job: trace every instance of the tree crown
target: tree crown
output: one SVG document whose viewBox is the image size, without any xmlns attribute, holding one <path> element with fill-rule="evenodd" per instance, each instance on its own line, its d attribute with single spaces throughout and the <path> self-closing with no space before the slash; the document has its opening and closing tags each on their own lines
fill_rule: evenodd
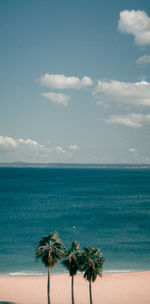
<svg viewBox="0 0 150 304">
<path fill-rule="evenodd" d="M 85 278 L 89 281 L 93 280 L 92 281 L 94 282 L 96 279 L 98 274 L 101 278 L 102 277 L 103 267 L 103 263 L 104 265 L 105 258 L 100 251 L 100 249 L 91 247 L 85 247 L 83 252 L 80 258 L 80 268 L 84 273 L 84 278 Z"/>
<path fill-rule="evenodd" d="M 38 247 L 36 248 L 35 257 L 37 258 L 41 258 L 44 265 L 47 267 L 49 266 L 52 267 L 64 256 L 65 252 L 65 248 L 63 244 L 59 238 L 58 239 L 58 235 L 56 232 L 52 232 L 47 236 L 42 238 L 39 243 Z"/>
<path fill-rule="evenodd" d="M 62 262 L 62 266 L 63 264 L 67 269 L 69 272 L 70 276 L 72 276 L 76 275 L 79 268 L 78 261 L 79 263 L 79 257 L 80 253 L 79 248 L 79 243 L 75 241 L 73 241 L 72 244 L 71 248 L 67 250 L 66 251 L 65 256 Z"/>
</svg>

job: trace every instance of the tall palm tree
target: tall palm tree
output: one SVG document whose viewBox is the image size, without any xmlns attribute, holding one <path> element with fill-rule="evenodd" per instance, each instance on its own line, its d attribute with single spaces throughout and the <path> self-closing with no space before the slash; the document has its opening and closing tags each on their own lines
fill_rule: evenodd
<svg viewBox="0 0 150 304">
<path fill-rule="evenodd" d="M 103 268 L 103 264 L 105 260 L 105 257 L 101 254 L 99 249 L 91 247 L 85 247 L 81 257 L 81 261 L 80 264 L 81 264 L 80 268 L 84 273 L 84 278 L 88 280 L 89 282 L 89 288 L 90 304 L 92 304 L 93 303 L 92 298 L 92 285 L 91 283 L 95 281 L 98 274 L 101 278 L 102 276 Z"/>
<path fill-rule="evenodd" d="M 74 304 L 74 277 L 77 273 L 79 267 L 78 264 L 78 257 L 80 253 L 79 248 L 79 243 L 73 240 L 71 248 L 67 250 L 64 258 L 62 262 L 61 262 L 67 269 L 68 270 L 71 277 L 71 288 L 72 304 Z"/>
<path fill-rule="evenodd" d="M 58 235 L 56 232 L 52 232 L 47 236 L 42 238 L 40 241 L 35 253 L 36 258 L 41 258 L 43 263 L 47 268 L 48 266 L 48 277 L 47 290 L 48 304 L 50 304 L 50 269 L 64 256 L 65 248 L 63 244 L 59 238 L 58 239 Z"/>
</svg>

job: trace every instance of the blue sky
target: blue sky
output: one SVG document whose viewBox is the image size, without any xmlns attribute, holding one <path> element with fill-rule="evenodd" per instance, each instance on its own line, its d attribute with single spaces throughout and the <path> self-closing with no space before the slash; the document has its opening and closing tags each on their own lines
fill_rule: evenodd
<svg viewBox="0 0 150 304">
<path fill-rule="evenodd" d="M 0 161 L 55 162 L 100 163 L 150 163 L 150 64 L 150 0 L 113 1 L 109 0 L 101 1 L 97 0 L 89 1 L 79 0 L 74 1 L 70 0 L 55 1 L 45 0 L 0 0 L 0 42 L 1 48 L 0 55 Z"/>
</svg>

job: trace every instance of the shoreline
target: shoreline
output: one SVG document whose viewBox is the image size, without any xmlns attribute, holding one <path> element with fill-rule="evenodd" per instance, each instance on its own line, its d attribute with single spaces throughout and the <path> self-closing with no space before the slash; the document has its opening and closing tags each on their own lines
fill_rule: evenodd
<svg viewBox="0 0 150 304">
<path fill-rule="evenodd" d="M 42 277 L 47 276 L 47 272 L 25 271 L 18 271 L 14 272 L 0 273 L 0 277 Z M 112 274 L 124 274 L 137 273 L 141 273 L 150 272 L 150 269 L 147 270 L 143 269 L 134 270 L 126 269 L 128 270 L 122 269 L 114 269 L 110 270 L 107 270 L 103 271 L 103 275 Z M 53 270 L 52 269 L 51 274 L 52 276 L 61 275 L 67 275 L 68 273 L 68 271 L 67 270 L 62 272 L 53 272 Z M 82 275 L 82 272 L 78 272 L 78 275 Z"/>
<path fill-rule="evenodd" d="M 117 273 L 104 273 L 102 278 L 98 278 L 92 285 L 93 297 L 93 304 L 99 304 L 101 300 L 103 304 L 127 304 L 146 304 L 150 303 L 150 291 L 149 287 L 150 277 L 150 271 L 139 271 L 141 272 Z M 9 302 L 9 304 L 41 304 L 47 303 L 47 275 L 42 276 L 0 276 L 0 302 Z M 69 274 L 52 274 L 51 279 L 51 299 L 53 304 L 67 304 L 71 303 L 71 292 L 70 288 L 71 284 L 71 280 Z M 89 303 L 88 282 L 84 279 L 82 274 L 76 275 L 74 280 L 75 300 L 77 304 L 85 304 Z"/>
</svg>

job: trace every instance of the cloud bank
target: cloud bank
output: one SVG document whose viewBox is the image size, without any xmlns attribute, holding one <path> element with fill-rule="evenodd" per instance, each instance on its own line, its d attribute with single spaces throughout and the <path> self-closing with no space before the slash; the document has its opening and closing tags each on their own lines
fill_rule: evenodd
<svg viewBox="0 0 150 304">
<path fill-rule="evenodd" d="M 57 146 L 56 149 L 57 152 L 62 153 L 67 153 L 67 151 L 65 150 L 63 150 L 65 149 L 60 146 Z"/>
<path fill-rule="evenodd" d="M 137 82 L 133 83 L 116 81 L 117 80 L 112 80 L 107 82 L 99 81 L 96 87 L 93 92 L 94 97 L 97 99 L 97 104 L 101 104 L 108 105 L 113 104 L 120 105 L 141 106 L 149 107 L 150 105 L 150 83 L 146 81 Z"/>
<path fill-rule="evenodd" d="M 150 64 L 150 55 L 144 55 L 140 57 L 139 57 L 136 62 L 138 64 Z"/>
<path fill-rule="evenodd" d="M 67 95 L 60 93 L 48 92 L 46 93 L 42 93 L 41 95 L 46 98 L 57 104 L 61 104 L 65 106 L 67 106 L 69 102 L 71 99 L 71 97 Z"/>
<path fill-rule="evenodd" d="M 40 162 L 50 162 L 55 160 L 60 161 L 67 161 L 72 155 L 79 147 L 75 144 L 70 145 L 68 149 L 64 149 L 64 147 L 57 145 L 58 146 L 53 145 L 50 141 L 45 145 L 43 145 L 34 140 L 30 139 L 25 139 L 21 138 L 19 139 L 15 139 L 11 137 L 5 136 L 0 136 L 0 151 L 1 159 L 3 159 L 3 161 L 15 161 Z"/>
<path fill-rule="evenodd" d="M 118 124 L 133 128 L 141 128 L 141 127 L 150 125 L 150 115 L 138 114 L 129 114 L 127 115 L 112 115 L 107 119 L 103 120 L 107 123 L 110 124 Z"/>
<path fill-rule="evenodd" d="M 88 87 L 92 85 L 93 83 L 92 79 L 90 77 L 86 76 L 85 76 L 81 79 L 77 78 L 79 77 L 72 76 L 68 77 L 62 74 L 50 74 L 46 73 L 46 74 L 41 76 L 39 80 L 39 83 L 43 86 L 45 86 L 54 89 L 78 89 Z"/>
<path fill-rule="evenodd" d="M 120 17 L 118 25 L 118 29 L 123 33 L 132 34 L 134 37 L 135 43 L 138 45 L 150 45 L 150 19 L 148 15 L 143 11 L 139 10 L 137 11 L 133 10 L 129 11 L 130 10 L 125 10 L 121 12 L 120 13 Z"/>
<path fill-rule="evenodd" d="M 25 139 L 27 140 L 20 138 L 22 139 L 16 139 L 6 136 L 0 136 L 0 148 L 5 148 L 9 149 L 9 148 L 13 149 L 12 148 L 16 149 L 17 148 L 27 147 L 32 150 L 33 149 L 43 149 L 44 147 L 44 145 L 42 145 L 37 142 L 30 139 Z"/>
</svg>

